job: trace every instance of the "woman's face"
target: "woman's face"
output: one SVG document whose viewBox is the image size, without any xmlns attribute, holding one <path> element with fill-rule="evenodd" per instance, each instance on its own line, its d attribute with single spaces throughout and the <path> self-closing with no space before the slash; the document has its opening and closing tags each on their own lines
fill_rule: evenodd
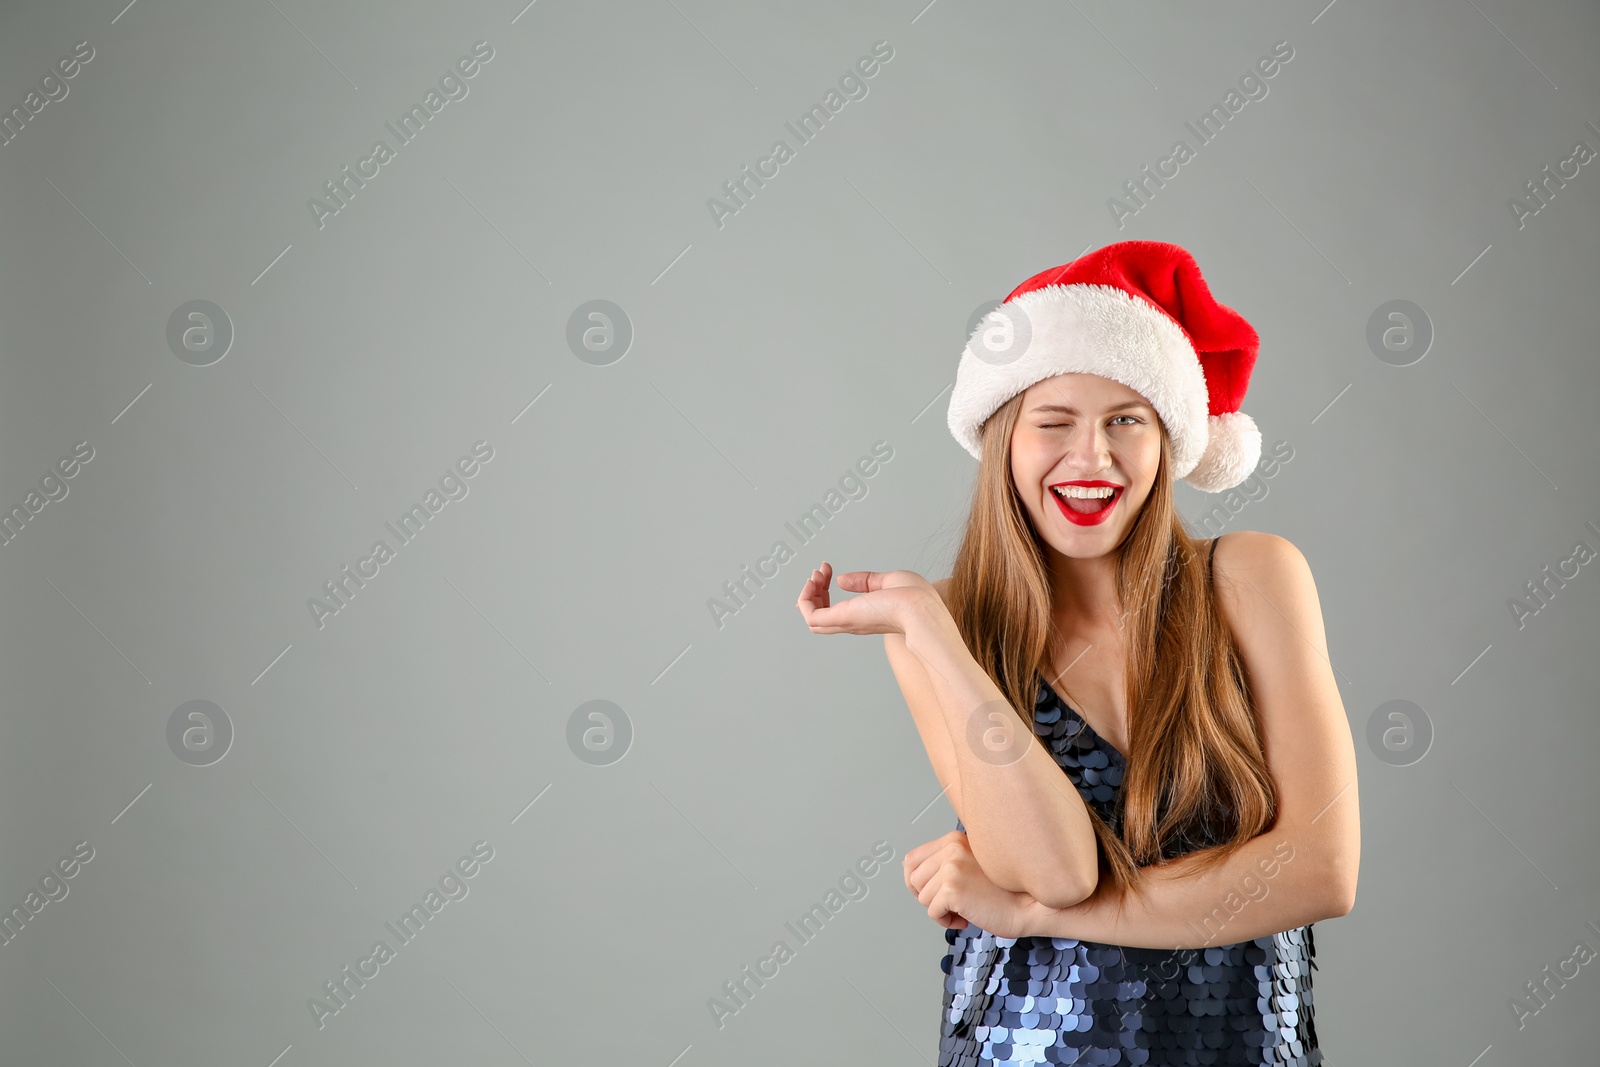
<svg viewBox="0 0 1600 1067">
<path fill-rule="evenodd" d="M 1126 536 L 1152 488 L 1160 457 L 1160 425 L 1156 411 L 1141 394 L 1111 379 L 1088 373 L 1069 373 L 1045 379 L 1026 390 L 1011 441 L 1011 474 L 1040 538 L 1064 555 L 1090 559 L 1111 552 Z M 1054 487 L 1083 482 L 1105 484 L 1089 492 L 1104 493 L 1111 486 L 1110 498 L 1063 499 Z"/>
</svg>

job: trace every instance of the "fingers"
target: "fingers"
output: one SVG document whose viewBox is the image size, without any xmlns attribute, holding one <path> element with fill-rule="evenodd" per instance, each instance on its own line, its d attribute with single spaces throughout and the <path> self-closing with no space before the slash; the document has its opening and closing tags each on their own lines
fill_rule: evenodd
<svg viewBox="0 0 1600 1067">
<path fill-rule="evenodd" d="M 872 578 L 878 573 L 870 571 L 854 571 L 836 575 L 830 563 L 824 560 L 820 566 L 813 569 L 802 590 L 801 600 L 811 599 L 816 600 L 819 607 L 829 607 L 828 592 L 833 581 L 837 580 L 841 589 L 846 589 L 852 592 L 871 592 Z"/>
<path fill-rule="evenodd" d="M 809 577 L 808 584 L 826 600 L 830 583 L 830 576 L 819 568 L 814 568 Z"/>
<path fill-rule="evenodd" d="M 828 577 L 820 570 L 814 568 L 803 587 L 795 605 L 809 624 L 813 611 L 830 607 L 828 591 Z"/>
<path fill-rule="evenodd" d="M 929 847 L 936 842 L 929 842 L 906 853 L 903 860 L 904 883 L 914 896 L 918 895 L 927 879 L 931 876 L 932 869 L 925 869 L 925 861 L 929 854 Z"/>
<path fill-rule="evenodd" d="M 929 917 L 947 929 L 964 929 L 969 923 L 959 912 L 964 896 L 961 887 L 963 883 L 958 869 L 945 865 L 934 873 L 928 882 L 917 895 L 919 902 L 926 905 Z"/>
<path fill-rule="evenodd" d="M 915 893 L 916 899 L 922 904 L 929 907 L 929 915 L 933 918 L 937 918 L 934 905 L 944 880 L 943 870 L 935 870 L 930 872 L 925 881 L 919 883 L 919 888 Z"/>
<path fill-rule="evenodd" d="M 924 903 L 922 895 L 936 879 L 952 855 L 953 844 L 942 837 L 908 852 L 905 858 L 905 878 L 908 889 Z"/>
<path fill-rule="evenodd" d="M 945 928 L 961 930 L 967 927 L 968 921 L 955 910 L 957 906 L 956 878 L 959 872 L 953 866 L 945 863 L 951 849 L 959 846 L 945 840 L 951 835 L 945 835 L 908 852 L 904 858 L 907 886 L 919 903 L 926 906 L 929 917 Z"/>
<path fill-rule="evenodd" d="M 942 838 L 936 838 L 908 850 L 903 856 L 903 867 L 907 874 L 917 866 L 929 853 L 937 848 L 941 842 Z"/>
<path fill-rule="evenodd" d="M 894 612 L 900 610 L 897 603 L 879 604 L 879 598 L 861 596 L 845 598 L 837 605 L 832 604 L 829 593 L 830 583 L 837 578 L 841 589 L 854 593 L 870 593 L 886 588 L 883 573 L 868 571 L 849 572 L 835 576 L 831 564 L 824 561 L 806 580 L 796 604 L 813 633 L 824 634 L 849 633 L 866 635 L 904 632 Z"/>
<path fill-rule="evenodd" d="M 953 830 L 907 851 L 903 858 L 903 869 L 909 879 L 911 872 L 921 865 L 924 860 L 933 854 L 942 854 L 948 846 L 952 845 L 970 850 L 966 832 L 958 830 Z"/>
<path fill-rule="evenodd" d="M 840 587 L 855 592 L 871 591 L 871 579 L 878 572 L 866 571 L 854 571 L 838 574 L 836 578 Z"/>
</svg>

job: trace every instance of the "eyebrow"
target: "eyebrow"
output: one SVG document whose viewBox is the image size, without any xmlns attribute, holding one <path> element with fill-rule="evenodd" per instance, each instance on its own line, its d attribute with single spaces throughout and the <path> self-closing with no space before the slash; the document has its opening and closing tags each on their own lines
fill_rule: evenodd
<svg viewBox="0 0 1600 1067">
<path fill-rule="evenodd" d="M 1053 412 L 1071 415 L 1081 415 L 1078 410 L 1068 405 L 1052 404 L 1047 403 L 1034 406 L 1030 409 L 1030 413 Z M 1149 404 L 1139 401 L 1127 401 L 1109 407 L 1105 410 L 1112 412 L 1126 410 L 1131 408 L 1150 409 Z"/>
</svg>

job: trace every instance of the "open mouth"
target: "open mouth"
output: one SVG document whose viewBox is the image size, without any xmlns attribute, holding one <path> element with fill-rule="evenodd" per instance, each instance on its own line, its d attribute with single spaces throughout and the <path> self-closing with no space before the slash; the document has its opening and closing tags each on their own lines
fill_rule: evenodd
<svg viewBox="0 0 1600 1067">
<path fill-rule="evenodd" d="M 1058 496 L 1068 508 L 1080 514 L 1095 514 L 1108 508 L 1113 505 L 1120 490 L 1114 490 L 1110 493 L 1102 497 L 1066 497 Z"/>
<path fill-rule="evenodd" d="M 1105 494 L 1097 496 L 1080 495 L 1064 496 L 1054 488 L 1050 490 L 1064 516 L 1077 525 L 1093 525 L 1103 521 L 1111 512 L 1122 495 L 1123 489 L 1119 487 L 1105 487 L 1097 490 Z"/>
</svg>

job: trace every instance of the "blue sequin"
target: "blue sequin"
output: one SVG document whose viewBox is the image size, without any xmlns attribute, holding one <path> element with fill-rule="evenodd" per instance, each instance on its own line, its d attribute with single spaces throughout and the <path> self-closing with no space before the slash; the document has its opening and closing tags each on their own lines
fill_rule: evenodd
<svg viewBox="0 0 1600 1067">
<path fill-rule="evenodd" d="M 939 966 L 945 975 L 939 1067 L 963 1067 L 970 1064 L 1062 1064 L 1149 1067 L 1179 1065 L 1288 1064 L 1309 1067 L 1322 1063 L 1313 1018 L 1312 972 L 1315 967 L 1312 925 L 1242 942 L 1189 951 L 1125 947 L 1054 937 L 999 938 L 971 924 L 961 930 L 945 930 L 948 949 Z M 1081 795 L 1115 829 L 1121 814 L 1116 805 L 1125 769 L 1122 755 L 1099 736 L 1042 678 L 1034 715 L 1035 728 Z M 1168 851 L 1168 858 L 1201 847 L 1208 843 L 1196 840 Z"/>
</svg>

